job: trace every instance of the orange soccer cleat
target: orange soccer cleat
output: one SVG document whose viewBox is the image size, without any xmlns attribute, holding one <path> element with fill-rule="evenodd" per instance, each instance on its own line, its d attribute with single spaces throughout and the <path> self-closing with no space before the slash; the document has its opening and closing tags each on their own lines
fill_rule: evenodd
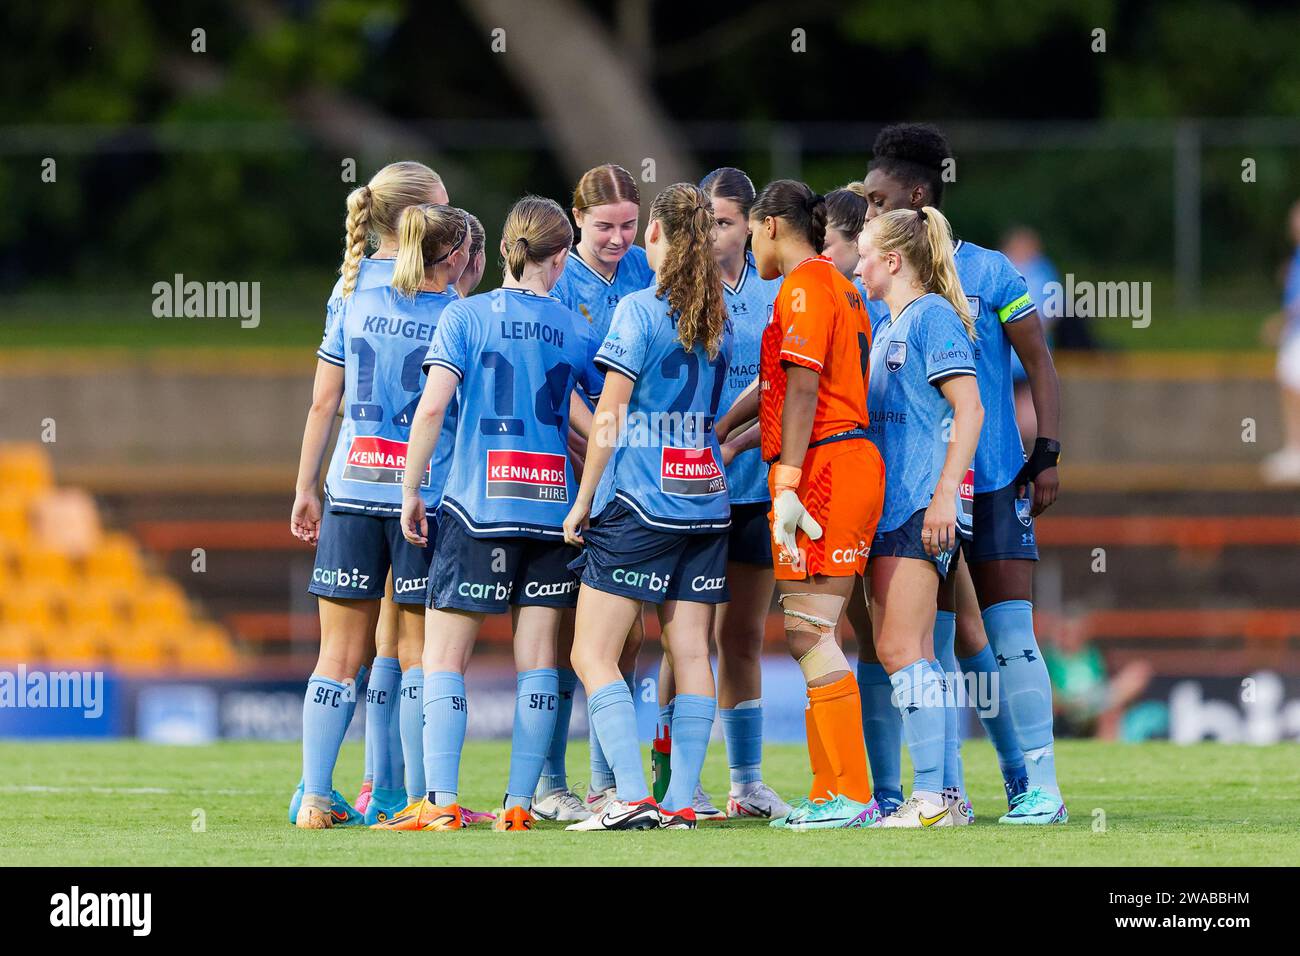
<svg viewBox="0 0 1300 956">
<path fill-rule="evenodd" d="M 516 806 L 504 811 L 498 816 L 493 825 L 494 831 L 506 832 L 532 830 L 536 821 L 532 813 L 523 807 Z"/>
<path fill-rule="evenodd" d="M 411 804 L 388 821 L 372 825 L 371 829 L 384 829 L 402 831 L 431 830 L 459 830 L 464 828 L 460 807 L 456 803 L 443 807 L 432 804 L 427 797 Z"/>
</svg>

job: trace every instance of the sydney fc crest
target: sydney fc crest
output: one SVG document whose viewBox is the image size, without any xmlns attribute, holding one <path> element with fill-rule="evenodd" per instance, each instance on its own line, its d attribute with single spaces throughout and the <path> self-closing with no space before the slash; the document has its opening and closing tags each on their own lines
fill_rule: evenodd
<svg viewBox="0 0 1300 956">
<path fill-rule="evenodd" d="M 896 372 L 905 364 L 907 357 L 907 343 L 904 341 L 890 341 L 887 348 L 885 365 L 890 372 Z"/>
</svg>

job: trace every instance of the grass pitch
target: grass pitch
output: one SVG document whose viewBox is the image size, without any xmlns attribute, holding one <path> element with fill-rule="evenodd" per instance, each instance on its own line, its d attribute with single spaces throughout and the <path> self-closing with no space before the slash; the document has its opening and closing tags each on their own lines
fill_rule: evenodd
<svg viewBox="0 0 1300 956">
<path fill-rule="evenodd" d="M 0 743 L 0 789 L 7 811 L 0 816 L 0 863 L 11 865 L 727 865 L 821 865 L 950 864 L 1027 865 L 1293 865 L 1300 856 L 1300 754 L 1294 744 L 1258 747 L 1207 744 L 1190 747 L 1059 741 L 1058 762 L 1072 820 L 1063 828 L 1012 828 L 995 823 L 1005 804 L 992 750 L 985 742 L 971 742 L 963 752 L 977 823 L 972 827 L 931 832 L 857 831 L 789 834 L 754 821 L 708 824 L 695 831 L 571 835 L 558 824 L 542 823 L 534 833 L 500 835 L 483 826 L 458 833 L 391 833 L 352 829 L 317 832 L 298 831 L 287 824 L 287 802 L 299 772 L 297 743 L 226 743 L 193 749 L 136 743 Z M 498 807 L 508 767 L 507 743 L 472 743 L 465 752 L 462 802 L 476 810 Z M 783 796 L 796 796 L 809 778 L 802 746 L 768 746 L 764 776 Z M 348 743 L 341 757 L 335 783 L 351 798 L 361 778 L 362 746 Z M 704 774 L 704 787 L 721 801 L 727 792 L 724 749 L 714 742 Z M 575 741 L 569 752 L 569 768 L 586 768 L 586 745 Z"/>
</svg>

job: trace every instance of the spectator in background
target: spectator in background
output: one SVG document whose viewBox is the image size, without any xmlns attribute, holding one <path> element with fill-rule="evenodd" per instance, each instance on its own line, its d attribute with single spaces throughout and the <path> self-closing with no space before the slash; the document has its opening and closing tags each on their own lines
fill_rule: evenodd
<svg viewBox="0 0 1300 956">
<path fill-rule="evenodd" d="M 1046 285 L 1051 282 L 1060 282 L 1060 278 L 1055 267 L 1043 252 L 1039 234 L 1032 227 L 1018 226 L 1011 229 L 1003 238 L 1001 250 L 1026 280 L 1030 296 L 1040 317 L 1050 347 L 1054 345 L 1054 329 L 1060 317 L 1047 304 Z M 1011 354 L 1011 363 L 1017 423 L 1024 447 L 1032 447 L 1037 435 L 1036 417 L 1025 370 L 1014 348 Z"/>
<path fill-rule="evenodd" d="M 1296 248 L 1285 270 L 1282 309 L 1267 320 L 1262 330 L 1264 343 L 1278 346 L 1277 374 L 1281 393 L 1283 431 L 1283 447 L 1264 460 L 1263 471 L 1265 480 L 1273 484 L 1300 485 L 1300 200 L 1290 208 L 1289 221 L 1290 238 Z"/>
<path fill-rule="evenodd" d="M 1086 614 L 1067 610 L 1058 619 L 1043 650 L 1052 686 L 1057 736 L 1091 736 L 1102 740 L 1141 739 L 1145 734 L 1128 731 L 1130 708 L 1137 702 L 1153 676 L 1153 668 L 1145 661 L 1130 661 L 1111 675 L 1103 655 L 1092 641 Z"/>
</svg>

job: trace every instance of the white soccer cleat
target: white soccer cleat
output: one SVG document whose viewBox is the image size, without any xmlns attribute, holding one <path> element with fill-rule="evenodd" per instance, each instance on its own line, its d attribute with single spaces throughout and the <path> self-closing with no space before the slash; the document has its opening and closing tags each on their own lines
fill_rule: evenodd
<svg viewBox="0 0 1300 956">
<path fill-rule="evenodd" d="M 725 820 L 728 815 L 711 802 L 711 799 L 698 784 L 690 806 L 694 811 L 697 822 L 708 822 Z"/>
<path fill-rule="evenodd" d="M 953 826 L 958 825 L 953 818 L 952 807 L 946 802 L 934 803 L 927 799 L 914 795 L 902 804 L 894 813 L 874 824 L 873 828 L 907 828 L 924 829 Z"/>
<path fill-rule="evenodd" d="M 733 818 L 750 818 L 775 819 L 788 815 L 792 808 L 765 783 L 760 783 L 750 792 L 741 796 L 731 795 L 728 800 L 727 809 L 727 816 Z"/>
<path fill-rule="evenodd" d="M 949 808 L 954 826 L 965 826 L 974 822 L 975 817 L 972 805 L 966 797 L 956 788 L 944 790 L 943 797 Z"/>
<path fill-rule="evenodd" d="M 593 813 L 588 819 L 569 825 L 565 830 L 572 831 L 598 831 L 655 829 L 661 827 L 661 816 L 658 806 L 651 797 L 632 803 L 625 803 L 610 796 L 599 812 Z"/>
<path fill-rule="evenodd" d="M 587 793 L 584 803 L 585 810 L 590 814 L 595 815 L 600 813 L 609 801 L 615 799 L 616 792 L 616 788 L 610 788 L 603 791 L 595 791 Z"/>
<path fill-rule="evenodd" d="M 593 814 L 585 807 L 582 800 L 569 790 L 555 790 L 534 801 L 532 811 L 535 816 L 542 819 L 565 822 L 586 820 Z"/>
</svg>

